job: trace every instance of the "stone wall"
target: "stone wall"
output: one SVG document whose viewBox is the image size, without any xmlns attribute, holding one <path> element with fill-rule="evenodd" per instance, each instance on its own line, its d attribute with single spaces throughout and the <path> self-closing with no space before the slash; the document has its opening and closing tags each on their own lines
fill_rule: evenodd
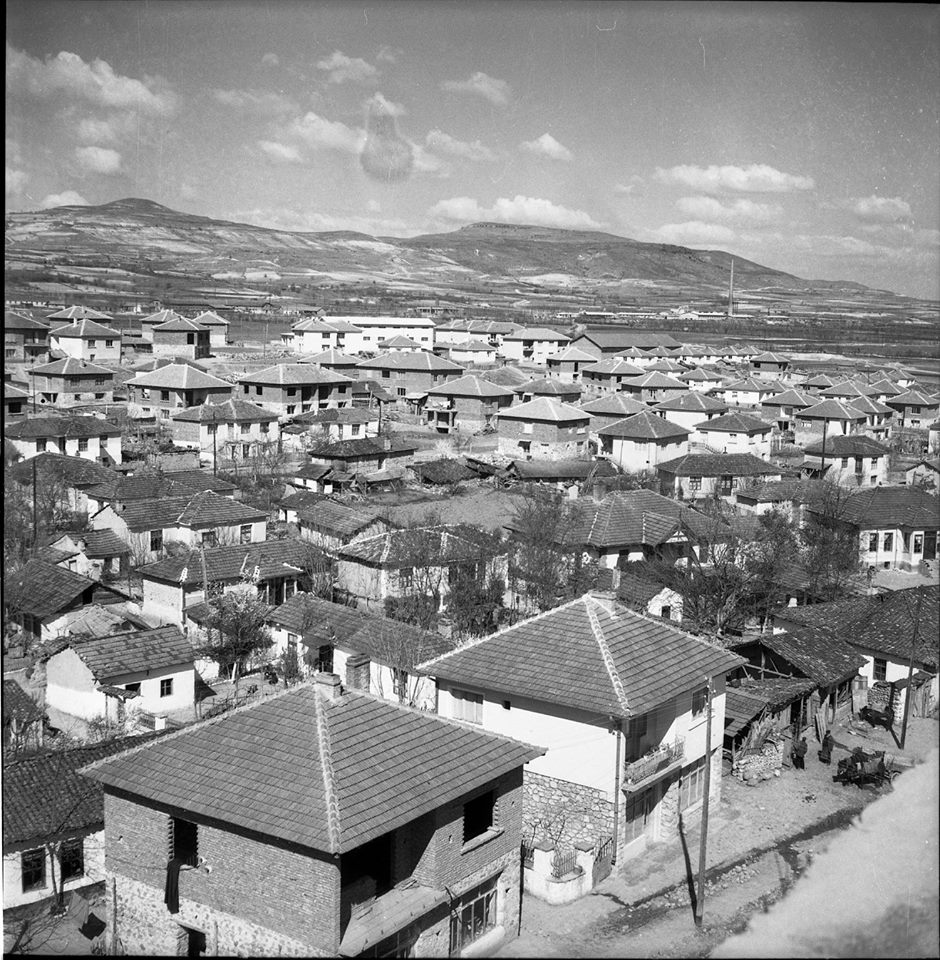
<svg viewBox="0 0 940 960">
<path fill-rule="evenodd" d="M 602 791 L 539 774 L 526 770 L 524 774 L 524 829 L 526 836 L 537 840 L 551 839 L 563 847 L 570 847 L 579 842 L 594 842 L 611 834 L 613 827 L 613 804 Z M 559 825 L 563 817 L 564 825 L 559 834 L 548 837 L 547 832 L 553 830 L 547 821 L 554 821 Z"/>
<path fill-rule="evenodd" d="M 780 775 L 786 741 L 782 738 L 778 740 L 767 739 L 764 743 L 759 752 L 749 753 L 736 759 L 733 768 L 733 773 L 737 778 L 750 784 L 756 785 L 762 780 L 767 780 Z"/>
</svg>

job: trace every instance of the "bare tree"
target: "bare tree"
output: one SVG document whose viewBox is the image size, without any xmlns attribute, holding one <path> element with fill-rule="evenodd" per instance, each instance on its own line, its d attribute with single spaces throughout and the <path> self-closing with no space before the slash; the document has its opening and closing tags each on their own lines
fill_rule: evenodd
<svg viewBox="0 0 940 960">
<path fill-rule="evenodd" d="M 859 573 L 862 567 L 857 527 L 848 521 L 848 510 L 853 491 L 827 480 L 817 487 L 806 513 L 806 519 L 801 531 L 802 556 L 813 591 L 827 599 L 833 599 L 844 593 L 846 587 Z"/>
<path fill-rule="evenodd" d="M 245 664 L 271 647 L 273 642 L 267 622 L 271 608 L 260 600 L 249 585 L 245 585 L 208 600 L 209 613 L 206 619 L 206 637 L 195 649 L 197 657 L 212 660 L 217 663 L 221 671 L 230 670 L 232 682 L 236 681 Z"/>
</svg>

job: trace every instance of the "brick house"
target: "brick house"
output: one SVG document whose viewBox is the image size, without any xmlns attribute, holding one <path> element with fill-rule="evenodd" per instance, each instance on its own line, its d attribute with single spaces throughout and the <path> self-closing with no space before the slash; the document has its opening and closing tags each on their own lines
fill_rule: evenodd
<svg viewBox="0 0 940 960">
<path fill-rule="evenodd" d="M 627 380 L 642 376 L 644 371 L 638 366 L 620 357 L 610 357 L 599 361 L 595 360 L 581 368 L 581 381 L 587 391 L 605 394 L 614 394 L 621 391 L 623 383 Z"/>
<path fill-rule="evenodd" d="M 505 408 L 497 415 L 498 452 L 511 458 L 542 459 L 565 459 L 578 458 L 586 455 L 590 416 L 579 408 L 543 396 L 527 402 Z"/>
<path fill-rule="evenodd" d="M 344 407 L 352 403 L 351 379 L 343 374 L 310 364 L 285 364 L 281 363 L 254 373 L 246 374 L 238 380 L 241 399 L 248 400 L 281 416 L 289 416 L 332 407 Z"/>
<path fill-rule="evenodd" d="M 281 430 L 277 414 L 241 399 L 230 398 L 222 402 L 205 403 L 171 415 L 171 435 L 176 446 L 199 450 L 200 462 L 214 466 L 217 459 L 244 460 L 254 457 L 280 444 Z"/>
<path fill-rule="evenodd" d="M 562 403 L 578 404 L 583 390 L 580 385 L 568 382 L 555 378 L 537 378 L 525 382 L 514 388 L 514 392 L 519 396 L 522 402 L 527 402 L 542 397 L 558 401 Z"/>
<path fill-rule="evenodd" d="M 598 362 L 593 355 L 570 345 L 560 352 L 549 355 L 546 359 L 546 364 L 548 376 L 571 382 L 578 382 L 582 380 L 582 374 L 585 367 L 594 365 Z"/>
<path fill-rule="evenodd" d="M 358 357 L 342 352 L 336 348 L 330 347 L 303 358 L 305 362 L 352 377 L 354 377 L 354 369 L 360 361 Z"/>
<path fill-rule="evenodd" d="M 16 312 L 7 310 L 4 315 L 4 365 L 45 363 L 49 358 L 49 328 L 47 324 Z"/>
<path fill-rule="evenodd" d="M 749 363 L 751 375 L 756 378 L 764 380 L 776 380 L 787 377 L 791 369 L 791 363 L 788 357 L 770 352 L 765 352 L 752 357 Z"/>
<path fill-rule="evenodd" d="M 233 385 L 186 363 L 172 363 L 135 376 L 125 382 L 129 403 L 139 407 L 141 416 L 148 417 L 153 416 L 168 421 L 173 414 L 204 403 L 221 403 L 232 397 Z"/>
<path fill-rule="evenodd" d="M 302 436 L 338 441 L 378 436 L 380 418 L 377 411 L 352 407 L 343 407 L 314 411 L 294 417 L 291 424 L 305 428 Z"/>
<path fill-rule="evenodd" d="M 509 360 L 517 362 L 524 361 L 545 367 L 548 357 L 559 352 L 570 342 L 570 338 L 559 331 L 543 327 L 530 327 L 517 330 L 504 336 L 500 351 L 501 356 Z"/>
<path fill-rule="evenodd" d="M 731 406 L 758 407 L 762 402 L 775 394 L 782 392 L 782 388 L 775 383 L 749 377 L 731 381 L 715 392 Z"/>
<path fill-rule="evenodd" d="M 925 392 L 916 390 L 908 390 L 900 394 L 886 399 L 885 404 L 895 411 L 895 419 L 898 425 L 903 428 L 926 429 L 927 425 L 937 417 L 938 407 L 936 400 L 927 396 Z"/>
<path fill-rule="evenodd" d="M 863 428 L 867 418 L 866 414 L 845 402 L 833 399 L 825 399 L 800 411 L 797 417 L 794 430 L 795 442 L 801 445 L 807 442 L 814 440 L 825 432 L 828 437 L 860 432 Z"/>
<path fill-rule="evenodd" d="M 579 404 L 579 408 L 590 416 L 589 436 L 596 449 L 598 442 L 597 433 L 603 427 L 608 426 L 635 414 L 649 411 L 648 405 L 622 392 L 616 392 Z"/>
<path fill-rule="evenodd" d="M 867 434 L 878 440 L 887 440 L 894 424 L 895 412 L 891 407 L 871 397 L 865 396 L 856 398 L 851 402 L 854 408 L 865 414 L 866 419 L 861 429 Z"/>
<path fill-rule="evenodd" d="M 110 882 L 108 937 L 119 937 L 127 953 L 160 954 L 359 956 L 363 954 L 445 956 L 495 949 L 518 932 L 521 894 L 522 765 L 540 755 L 539 749 L 343 688 L 336 674 L 320 674 L 316 680 L 184 730 L 110 762 L 94 763 L 82 772 L 104 786 L 106 871 Z M 169 870 L 176 878 L 177 895 L 166 898 L 163 891 Z M 298 739 L 298 725 L 309 732 Z"/>
<path fill-rule="evenodd" d="M 671 422 L 661 415 L 648 410 L 626 418 L 598 430 L 599 451 L 598 456 L 605 457 L 625 471 L 633 472 L 651 469 L 661 462 L 681 455 L 687 451 L 690 430 Z"/>
<path fill-rule="evenodd" d="M 753 416 L 737 411 L 733 411 L 722 415 L 699 422 L 694 429 L 692 440 L 703 444 L 718 453 L 749 453 L 767 459 L 770 455 L 773 425 Z"/>
<path fill-rule="evenodd" d="M 700 367 L 696 368 L 677 375 L 677 379 L 687 384 L 692 391 L 707 393 L 720 389 L 722 382 L 721 374 L 716 370 Z"/>
<path fill-rule="evenodd" d="M 50 347 L 74 358 L 89 361 L 108 361 L 121 362 L 121 335 L 118 331 L 91 320 L 85 319 L 81 320 L 75 319 L 70 323 L 50 329 L 49 334 Z"/>
<path fill-rule="evenodd" d="M 400 403 L 421 398 L 434 387 L 464 376 L 464 368 L 449 360 L 423 350 L 381 354 L 374 358 L 361 361 L 356 367 L 359 375 L 371 378 L 379 383 Z"/>
<path fill-rule="evenodd" d="M 473 375 L 467 375 L 447 382 L 429 390 L 424 411 L 428 425 L 435 428 L 441 433 L 449 433 L 455 430 L 476 430 L 492 425 L 498 412 L 511 405 L 516 395 L 511 389 L 490 382 Z"/>
<path fill-rule="evenodd" d="M 391 524 L 376 511 L 360 506 L 353 506 L 324 498 L 312 503 L 301 504 L 289 509 L 293 520 L 297 525 L 300 538 L 313 544 L 331 555 L 351 542 L 379 535 L 391 529 Z"/>
<path fill-rule="evenodd" d="M 524 774 L 526 832 L 540 840 L 538 821 L 563 805 L 565 816 L 561 844 L 596 843 L 612 836 L 616 861 L 641 855 L 652 841 L 678 838 L 678 816 L 689 816 L 702 802 L 705 764 L 712 762 L 711 797 L 721 797 L 721 732 L 724 726 L 725 673 L 744 662 L 738 655 L 694 637 L 665 622 L 640 615 L 603 596 L 589 594 L 419 665 L 418 669 L 436 677 L 440 716 L 472 723 L 507 736 L 534 738 L 547 747 L 545 754 L 528 762 Z M 706 676 L 712 683 L 712 742 L 706 751 Z"/>
<path fill-rule="evenodd" d="M 890 450 L 885 445 L 863 434 L 852 434 L 847 436 L 835 436 L 827 438 L 824 445 L 821 439 L 808 444 L 804 449 L 805 456 L 801 469 L 804 476 L 813 479 L 830 478 L 843 485 L 853 486 L 876 486 L 887 481 Z"/>
<path fill-rule="evenodd" d="M 497 347 L 485 340 L 468 340 L 464 342 L 451 344 L 447 350 L 448 358 L 462 367 L 494 363 L 497 358 Z"/>
<path fill-rule="evenodd" d="M 181 315 L 171 309 L 162 309 L 152 314 L 141 318 L 140 323 L 140 330 L 143 340 L 153 343 L 153 331 L 156 327 L 168 322 L 182 319 Z"/>
<path fill-rule="evenodd" d="M 25 460 L 47 452 L 60 454 L 108 464 L 121 462 L 122 430 L 115 423 L 92 416 L 57 416 L 53 415 L 31 418 L 5 426 L 5 436 Z"/>
<path fill-rule="evenodd" d="M 211 310 L 199 314 L 193 318 L 193 322 L 209 329 L 209 343 L 210 349 L 217 347 L 223 347 L 227 345 L 228 339 L 229 322 Z"/>
<path fill-rule="evenodd" d="M 99 401 L 107 403 L 113 402 L 114 375 L 113 370 L 70 357 L 32 368 L 29 372 L 32 382 L 32 389 L 37 406 L 69 407 L 81 402 Z"/>
<path fill-rule="evenodd" d="M 158 357 L 175 357 L 196 360 L 211 356 L 210 329 L 194 320 L 180 317 L 152 327 L 152 354 Z"/>
<path fill-rule="evenodd" d="M 694 453 L 659 463 L 657 469 L 661 494 L 679 499 L 731 498 L 741 485 L 758 479 L 762 481 L 783 479 L 781 469 L 749 453 Z"/>
<path fill-rule="evenodd" d="M 670 398 L 654 405 L 652 409 L 670 422 L 692 431 L 705 420 L 711 420 L 728 412 L 729 408 L 727 404 L 712 396 L 690 388 L 688 392 Z"/>
<path fill-rule="evenodd" d="M 2 403 L 4 420 L 25 417 L 32 397 L 28 391 L 17 386 L 10 382 L 4 382 L 2 386 Z"/>
<path fill-rule="evenodd" d="M 644 352 L 659 347 L 681 347 L 680 343 L 670 335 L 634 330 L 628 327 L 614 328 L 607 327 L 600 329 L 588 329 L 572 341 L 573 346 L 593 354 L 599 359 L 615 355 L 625 355 L 625 351 L 633 349 Z"/>
<path fill-rule="evenodd" d="M 805 391 L 801 388 L 792 388 L 765 398 L 760 405 L 761 415 L 774 423 L 779 431 L 791 431 L 795 430 L 797 420 L 801 411 L 819 402 L 818 397 Z"/>
<path fill-rule="evenodd" d="M 641 376 L 624 380 L 621 389 L 645 403 L 654 404 L 681 394 L 690 391 L 688 383 L 679 380 L 674 376 L 654 370 L 645 373 Z"/>
</svg>

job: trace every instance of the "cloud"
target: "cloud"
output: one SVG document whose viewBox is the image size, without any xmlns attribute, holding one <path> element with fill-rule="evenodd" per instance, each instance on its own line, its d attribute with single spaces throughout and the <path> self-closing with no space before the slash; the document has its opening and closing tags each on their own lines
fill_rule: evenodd
<svg viewBox="0 0 940 960">
<path fill-rule="evenodd" d="M 291 112 L 297 109 L 297 105 L 291 98 L 276 92 L 261 91 L 253 89 L 217 89 L 211 90 L 211 96 L 219 103 L 236 109 L 267 114 L 282 114 Z"/>
<path fill-rule="evenodd" d="M 644 183 L 644 179 L 640 176 L 634 174 L 629 177 L 626 183 L 616 183 L 613 190 L 616 194 L 628 196 L 638 194 L 641 188 Z"/>
<path fill-rule="evenodd" d="M 787 192 L 813 189 L 815 185 L 811 177 L 786 173 L 765 164 L 754 164 L 744 167 L 727 165 L 702 167 L 690 165 L 681 165 L 668 168 L 656 168 L 653 178 L 662 183 L 677 184 L 708 193 L 713 193 L 725 190 L 744 192 Z"/>
<path fill-rule="evenodd" d="M 360 58 L 351 58 L 337 50 L 328 57 L 317 62 L 317 68 L 328 72 L 328 83 L 343 83 L 349 81 L 364 82 L 375 78 L 378 74 L 377 68 Z"/>
<path fill-rule="evenodd" d="M 416 173 L 426 173 L 445 178 L 451 175 L 452 169 L 450 165 L 420 144 L 410 144 L 413 160 L 413 168 Z"/>
<path fill-rule="evenodd" d="M 781 216 L 783 212 L 782 207 L 776 204 L 761 203 L 743 198 L 724 203 L 712 197 L 702 196 L 684 197 L 676 201 L 676 205 L 681 212 L 698 220 L 711 221 L 749 223 L 768 223 Z"/>
<path fill-rule="evenodd" d="M 377 114 L 381 116 L 388 116 L 397 117 L 405 115 L 407 111 L 404 105 L 388 100 L 381 92 L 377 92 L 371 97 L 365 101 L 364 106 L 371 114 Z"/>
<path fill-rule="evenodd" d="M 121 171 L 121 154 L 115 150 L 94 146 L 76 148 L 75 154 L 81 166 L 88 171 L 103 174 L 114 174 Z"/>
<path fill-rule="evenodd" d="M 875 223 L 893 223 L 910 219 L 912 215 L 910 205 L 900 197 L 889 198 L 873 196 L 862 198 L 857 198 L 846 202 L 844 206 L 860 220 Z"/>
<path fill-rule="evenodd" d="M 573 154 L 547 132 L 535 140 L 523 142 L 520 146 L 524 150 L 538 155 L 542 155 L 554 160 L 569 161 L 573 160 Z"/>
<path fill-rule="evenodd" d="M 352 128 L 338 121 L 331 121 L 311 111 L 292 121 L 287 128 L 288 135 L 297 139 L 312 150 L 324 149 L 357 154 L 362 144 L 364 135 L 363 131 Z"/>
<path fill-rule="evenodd" d="M 379 50 L 376 56 L 376 59 L 383 62 L 396 63 L 403 52 L 400 48 L 395 48 L 388 45 L 383 45 Z"/>
<path fill-rule="evenodd" d="M 513 198 L 498 198 L 490 208 L 482 207 L 477 200 L 467 197 L 455 197 L 439 201 L 428 212 L 429 217 L 436 220 L 458 222 L 493 221 L 530 224 L 542 226 L 576 229 L 596 228 L 602 226 L 584 211 L 567 208 L 545 199 L 517 195 Z"/>
<path fill-rule="evenodd" d="M 472 161 L 496 161 L 496 154 L 478 140 L 471 142 L 460 141 L 438 129 L 434 129 L 428 132 L 425 138 L 425 143 L 427 147 L 440 153 Z"/>
<path fill-rule="evenodd" d="M 275 67 L 279 66 L 280 62 L 278 55 L 272 52 L 266 52 L 261 59 L 261 64 Z"/>
<path fill-rule="evenodd" d="M 402 235 L 410 231 L 408 226 L 403 220 L 367 217 L 356 214 L 327 214 L 320 212 L 309 212 L 292 208 L 261 208 L 232 211 L 227 217 L 233 220 L 283 230 L 302 232 L 321 231 L 354 231 L 372 235 Z"/>
<path fill-rule="evenodd" d="M 106 119 L 87 117 L 81 120 L 77 130 L 78 138 L 87 143 L 115 143 L 127 137 L 136 129 L 137 121 L 133 113 L 112 114 Z"/>
<path fill-rule="evenodd" d="M 88 201 L 74 190 L 67 190 L 58 194 L 49 194 L 40 202 L 40 209 L 47 209 L 62 206 L 85 206 L 90 205 Z"/>
<path fill-rule="evenodd" d="M 6 165 L 5 170 L 5 196 L 10 197 L 19 195 L 22 191 L 29 178 L 27 172 Z"/>
<path fill-rule="evenodd" d="M 298 163 L 302 162 L 302 157 L 295 147 L 278 142 L 266 140 L 259 140 L 257 142 L 260 149 L 268 156 L 275 161 L 287 163 Z"/>
<path fill-rule="evenodd" d="M 511 88 L 506 81 L 491 77 L 485 73 L 477 71 L 467 81 L 446 81 L 441 84 L 441 88 L 446 91 L 470 94 L 480 96 L 499 106 L 504 105 L 510 100 Z"/>
<path fill-rule="evenodd" d="M 80 99 L 101 107 L 134 109 L 154 115 L 169 116 L 176 111 L 178 99 L 160 77 L 146 77 L 140 80 L 116 74 L 107 62 L 97 58 L 87 64 L 79 55 L 64 51 L 43 61 L 7 45 L 7 98 L 24 94 L 43 99 L 60 98 Z"/>
<path fill-rule="evenodd" d="M 705 223 L 700 221 L 688 221 L 682 223 L 666 224 L 652 231 L 652 235 L 655 241 L 670 244 L 703 247 L 719 246 L 733 242 L 735 238 L 735 233 L 727 227 L 721 225 Z"/>
</svg>

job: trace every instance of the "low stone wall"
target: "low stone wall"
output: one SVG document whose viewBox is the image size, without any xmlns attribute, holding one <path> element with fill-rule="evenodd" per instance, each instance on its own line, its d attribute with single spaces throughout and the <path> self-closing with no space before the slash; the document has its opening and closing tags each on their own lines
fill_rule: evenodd
<svg viewBox="0 0 940 960">
<path fill-rule="evenodd" d="M 763 780 L 769 780 L 775 776 L 779 776 L 783 761 L 785 740 L 766 740 L 759 753 L 750 753 L 735 760 L 732 771 L 737 778 L 752 785 L 756 785 Z"/>
<path fill-rule="evenodd" d="M 564 820 L 563 828 L 552 834 L 552 839 L 561 844 L 570 847 L 580 843 L 594 843 L 598 838 L 610 835 L 613 830 L 613 805 L 602 791 L 525 770 L 524 774 L 523 803 L 525 832 L 537 840 L 545 839 L 545 828 L 549 823 L 559 827 Z"/>
<path fill-rule="evenodd" d="M 524 868 L 524 888 L 526 892 L 553 905 L 569 903 L 589 893 L 593 887 L 594 850 L 591 844 L 582 844 L 575 849 L 576 859 L 576 868 L 565 876 L 560 878 L 552 877 L 552 865 L 556 848 L 548 843 L 536 844 L 533 853 L 533 866 Z"/>
</svg>

